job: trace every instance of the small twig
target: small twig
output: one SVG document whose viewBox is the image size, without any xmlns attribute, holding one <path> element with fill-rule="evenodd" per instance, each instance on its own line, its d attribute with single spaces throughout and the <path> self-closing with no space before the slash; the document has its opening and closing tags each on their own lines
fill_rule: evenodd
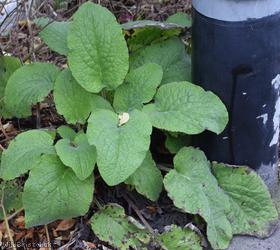
<svg viewBox="0 0 280 250">
<path fill-rule="evenodd" d="M 31 1 L 29 0 L 28 3 L 25 4 L 26 19 L 28 31 L 30 37 L 29 42 L 29 44 L 31 56 L 32 61 L 35 61 L 34 44 L 34 37 L 32 29 L 32 25 L 30 19 L 30 14 L 32 7 L 33 1 L 31 0 Z"/>
<path fill-rule="evenodd" d="M 7 216 L 4 205 L 2 203 L 1 205 L 3 213 L 4 220 L 8 235 L 11 245 L 13 250 L 16 250 L 15 244 L 12 236 L 11 233 L 8 220 L 7 217 Z"/>
<path fill-rule="evenodd" d="M 104 208 L 103 207 L 98 200 L 94 197 L 94 202 L 97 206 L 99 210 L 100 208 L 100 210 Z"/>
<path fill-rule="evenodd" d="M 49 234 L 48 227 L 47 225 L 44 225 L 45 230 L 46 234 L 47 242 L 47 248 L 51 250 L 51 243 Z"/>
<path fill-rule="evenodd" d="M 76 243 L 78 239 L 81 235 L 80 236 L 80 231 L 77 231 L 76 228 L 73 234 L 70 238 L 68 242 L 69 243 L 67 243 L 64 245 L 58 248 L 58 250 L 70 249 L 70 245 L 71 246 Z"/>
<path fill-rule="evenodd" d="M 9 139 L 9 136 L 8 136 L 2 123 L 2 117 L 0 117 L 0 130 L 1 130 L 3 134 L 6 139 Z"/>
<path fill-rule="evenodd" d="M 188 228 L 195 232 L 201 237 L 202 241 L 202 246 L 206 248 L 208 247 L 207 239 L 206 238 L 203 234 L 200 229 L 191 223 L 187 223 L 189 224 L 185 225 L 185 228 Z"/>
<path fill-rule="evenodd" d="M 147 221 L 143 216 L 140 211 L 137 207 L 129 198 L 126 194 L 123 194 L 123 197 L 132 208 L 135 212 L 139 218 L 151 234 L 154 235 L 154 231 L 152 227 L 151 227 Z"/>
<path fill-rule="evenodd" d="M 19 12 L 19 5 L 21 4 L 17 4 L 16 8 L 15 8 L 10 12 L 5 14 L 7 15 L 5 17 L 0 24 L 0 29 L 5 30 L 5 29 L 12 21 L 10 21 L 10 23 L 6 24 L 6 22 L 9 18 L 10 17 L 12 17 L 15 13 Z M 6 26 L 6 27 L 3 28 L 4 23 Z M 0 11 L 1 13 L 2 11 L 2 10 Z M 10 19 L 12 20 L 12 18 L 10 18 Z"/>
<path fill-rule="evenodd" d="M 9 225 L 8 219 L 4 205 L 4 194 L 5 184 L 2 189 L 2 191 L 1 204 L 0 204 L 2 209 L 4 220 L 6 228 L 10 242 L 11 245 L 13 250 L 16 250 L 15 244 L 12 236 L 11 233 Z"/>
<path fill-rule="evenodd" d="M 23 56 L 22 62 L 25 62 L 30 59 L 33 53 L 33 52 L 29 52 L 24 58 Z M 34 51 L 35 54 L 43 48 L 45 44 L 43 43 L 39 45 L 34 49 Z"/>
<path fill-rule="evenodd" d="M 57 249 L 59 250 L 70 249 L 70 245 L 71 247 L 76 241 L 76 239 L 73 239 L 69 241 L 69 242 L 62 246 Z"/>
<path fill-rule="evenodd" d="M 7 5 L 7 0 L 6 0 L 2 3 L 1 4 L 0 9 L 0 13 L 4 10 L 6 3 Z M 6 12 L 6 11 L 5 10 L 5 12 Z"/>
<path fill-rule="evenodd" d="M 30 52 L 29 55 L 28 55 L 32 62 L 36 61 L 35 50 L 34 39 L 34 35 L 33 33 L 31 20 L 30 20 L 33 3 L 33 0 L 29 0 L 27 4 L 26 2 L 25 8 L 27 25 L 30 38 L 29 41 Z M 36 126 L 38 130 L 41 126 L 40 109 L 40 103 L 37 103 L 36 108 Z"/>
<path fill-rule="evenodd" d="M 16 211 L 7 218 L 8 220 L 8 221 L 12 219 L 17 215 L 24 210 L 24 208 L 20 208 L 20 209 Z"/>
<path fill-rule="evenodd" d="M 0 143 L 0 151 L 1 149 L 3 153 L 5 151 L 5 149 Z"/>
</svg>

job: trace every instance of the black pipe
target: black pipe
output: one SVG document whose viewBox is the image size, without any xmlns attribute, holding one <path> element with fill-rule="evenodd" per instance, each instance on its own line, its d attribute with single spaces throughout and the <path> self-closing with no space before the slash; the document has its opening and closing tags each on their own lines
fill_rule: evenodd
<svg viewBox="0 0 280 250">
<path fill-rule="evenodd" d="M 194 138 L 195 144 L 204 150 L 210 160 L 228 163 L 235 165 L 246 165 L 256 170 L 262 177 L 272 192 L 277 188 L 278 178 L 278 149 L 280 106 L 279 94 L 280 90 L 280 16 L 279 12 L 256 18 L 245 18 L 245 20 L 220 20 L 207 16 L 199 9 L 193 8 L 192 44 L 193 82 L 215 93 L 220 97 L 227 107 L 230 119 L 227 127 L 220 136 L 210 132 L 206 132 Z M 216 8 L 215 3 L 211 8 Z M 216 12 L 212 10 L 212 14 Z"/>
</svg>

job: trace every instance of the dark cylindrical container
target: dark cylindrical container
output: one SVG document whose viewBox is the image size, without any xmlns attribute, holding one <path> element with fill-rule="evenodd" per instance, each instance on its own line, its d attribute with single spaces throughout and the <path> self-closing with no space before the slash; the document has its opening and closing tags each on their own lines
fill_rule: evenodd
<svg viewBox="0 0 280 250">
<path fill-rule="evenodd" d="M 229 112 L 229 124 L 220 136 L 210 132 L 206 132 L 194 139 L 196 144 L 205 152 L 209 159 L 236 165 L 246 165 L 256 170 L 262 177 L 272 192 L 277 188 L 278 176 L 278 144 L 279 134 L 280 100 L 279 96 L 280 88 L 280 0 L 193 0 L 192 58 L 193 66 L 193 82 L 217 94 L 225 104 Z"/>
</svg>

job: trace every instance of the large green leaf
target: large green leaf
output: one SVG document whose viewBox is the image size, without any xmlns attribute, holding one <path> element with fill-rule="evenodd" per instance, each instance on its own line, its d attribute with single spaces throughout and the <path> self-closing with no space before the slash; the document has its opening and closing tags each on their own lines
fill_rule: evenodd
<svg viewBox="0 0 280 250">
<path fill-rule="evenodd" d="M 155 63 L 161 65 L 164 73 L 163 76 L 162 84 L 179 81 L 191 81 L 191 61 L 189 57 L 186 52 L 185 45 L 177 38 L 172 38 L 165 41 L 153 44 L 145 48 L 137 50 L 136 52 L 132 54 L 130 62 L 132 68 L 137 68 L 147 63 Z"/>
<path fill-rule="evenodd" d="M 67 42 L 67 37 L 70 26 L 70 22 L 66 22 L 62 21 L 60 22 L 51 20 L 47 18 L 40 18 L 35 20 L 35 23 L 42 28 L 42 30 L 39 34 L 40 36 L 43 40 L 49 47 L 49 48 L 58 53 L 62 55 L 67 55 L 68 51 Z"/>
<path fill-rule="evenodd" d="M 100 96 L 89 92 L 82 88 L 73 77 L 70 70 L 66 69 L 57 77 L 54 88 L 54 98 L 57 110 L 59 114 L 63 115 L 67 122 L 73 124 L 79 123 L 84 124 L 89 116 L 90 113 L 95 111 L 99 109 L 106 109 L 113 110 L 112 106 L 107 100 Z"/>
<path fill-rule="evenodd" d="M 74 15 L 74 20 L 71 26 L 68 37 L 68 43 L 69 51 L 68 56 L 70 68 L 74 76 L 80 85 L 90 92 L 96 93 L 102 90 L 103 88 L 114 89 L 122 83 L 128 71 L 128 51 L 121 27 L 117 22 L 113 14 L 105 8 L 104 8 L 99 5 L 88 2 L 80 7 L 78 11 Z"/>
<path fill-rule="evenodd" d="M 188 213 L 198 214 L 204 218 L 207 223 L 207 237 L 214 249 L 223 249 L 227 248 L 232 237 L 232 229 L 229 221 L 226 216 L 230 208 L 230 203 L 228 198 L 224 192 L 219 187 L 216 179 L 212 174 L 210 169 L 211 167 L 203 152 L 197 149 L 191 147 L 187 148 L 186 147 L 181 149 L 175 157 L 174 162 L 175 169 L 170 171 L 164 178 L 164 184 L 169 196 L 174 201 L 174 205 Z"/>
<path fill-rule="evenodd" d="M 59 114 L 63 115 L 67 122 L 73 124 L 77 123 L 81 123 L 81 124 L 85 123 L 91 111 L 91 104 L 92 94 L 88 92 L 78 84 L 71 74 L 70 70 L 67 69 L 60 73 L 60 74 L 57 78 L 54 88 L 54 98 L 57 110 Z"/>
<path fill-rule="evenodd" d="M 84 180 L 89 177 L 92 173 L 94 169 L 96 161 L 96 150 L 94 146 L 89 145 L 86 134 L 78 134 L 72 143 L 69 139 L 63 139 L 58 141 L 56 145 L 55 144 L 56 151 L 60 159 L 64 164 L 72 169 L 80 180 Z"/>
<path fill-rule="evenodd" d="M 228 197 L 230 202 L 231 208 L 228 218 L 231 223 L 234 234 L 243 234 L 256 236 L 264 238 L 269 236 L 275 228 L 278 223 L 278 214 L 274 204 L 273 203 L 269 192 L 266 186 L 260 177 L 253 171 L 246 167 L 235 167 L 222 164 L 213 164 L 213 170 L 220 187 L 224 190 Z"/>
<path fill-rule="evenodd" d="M 8 112 L 15 116 L 19 118 L 24 117 L 31 115 L 31 105 L 44 100 L 44 99 L 49 93 L 53 88 L 54 83 L 59 72 L 59 69 L 55 66 L 51 64 L 45 63 L 33 63 L 35 64 L 26 65 L 22 67 L 15 71 L 9 79 L 6 87 L 5 94 L 5 104 Z"/>
<path fill-rule="evenodd" d="M 92 176 L 83 181 L 79 180 L 71 169 L 63 165 L 57 156 L 53 155 L 43 155 L 40 164 L 31 170 L 30 175 L 24 186 L 23 199 L 23 203 L 25 211 L 25 219 L 26 227 L 31 227 L 33 226 L 47 224 L 58 219 L 64 219 L 84 215 L 88 210 L 91 202 L 94 189 L 94 181 Z"/>
<path fill-rule="evenodd" d="M 143 195 L 149 199 L 153 201 L 156 201 L 159 197 L 162 190 L 163 178 L 161 172 L 157 167 L 155 162 L 154 161 L 150 152 L 148 152 L 146 157 L 140 167 L 127 179 L 125 183 L 134 186 L 139 193 Z"/>
<path fill-rule="evenodd" d="M 149 63 L 142 66 L 136 69 L 131 71 L 127 76 L 124 84 L 118 87 L 115 93 L 114 100 L 114 105 L 115 109 L 119 112 L 126 112 L 135 108 L 142 108 L 143 104 L 151 101 L 156 92 L 157 88 L 160 84 L 162 79 L 163 73 L 161 66 L 154 64 Z"/>
<path fill-rule="evenodd" d="M 188 134 L 198 134 L 207 129 L 218 134 L 223 131 L 228 121 L 228 114 L 225 106 L 217 96 L 211 92 L 205 91 L 199 86 L 186 82 L 179 82 L 175 83 L 170 83 L 160 87 L 155 97 L 155 102 L 144 107 L 144 111 L 148 114 L 153 125 L 155 127 L 173 132 L 180 132 Z"/>
<path fill-rule="evenodd" d="M 1 166 L 0 173 L 2 178 L 6 180 L 10 180 L 15 178 L 25 173 L 29 170 L 33 168 L 40 160 L 42 154 L 54 154 L 55 152 L 53 145 L 53 139 L 51 135 L 44 131 L 36 130 L 31 130 L 20 134 L 12 141 L 7 149 L 2 155 Z"/>
<path fill-rule="evenodd" d="M 98 110 L 89 117 L 87 133 L 90 145 L 96 145 L 97 153 L 97 164 L 101 175 L 107 184 L 113 186 L 125 181 L 131 174 L 133 174 L 143 161 L 149 148 L 150 142 L 150 136 L 152 132 L 152 127 L 146 115 L 143 113 L 137 110 L 132 111 L 129 115 L 129 119 L 124 124 L 120 124 L 119 116 L 114 112 L 107 110 Z M 125 116 L 128 116 L 126 112 Z"/>
<path fill-rule="evenodd" d="M 0 113 L 1 115 L 5 115 L 4 102 L 4 98 L 5 90 L 8 80 L 13 73 L 19 68 L 21 67 L 21 64 L 18 58 L 7 56 L 0 56 Z"/>
<path fill-rule="evenodd" d="M 175 225 L 172 225 L 170 229 L 157 237 L 157 240 L 163 248 L 163 249 L 168 250 L 202 250 L 201 244 L 201 240 L 200 238 L 195 232 L 188 228 L 183 228 L 183 229 Z"/>
<path fill-rule="evenodd" d="M 144 250 L 151 239 L 149 233 L 145 230 L 141 224 L 131 217 L 126 216 L 124 209 L 116 204 L 110 204 L 98 212 L 94 214 L 91 220 L 91 226 L 94 232 L 101 241 L 109 242 L 113 246 L 121 250 L 127 250 L 131 247 L 134 249 L 140 249 Z"/>
</svg>

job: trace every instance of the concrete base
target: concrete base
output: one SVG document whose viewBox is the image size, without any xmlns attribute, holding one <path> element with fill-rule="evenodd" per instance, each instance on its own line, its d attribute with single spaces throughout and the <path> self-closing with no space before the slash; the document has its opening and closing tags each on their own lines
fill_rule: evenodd
<svg viewBox="0 0 280 250">
<path fill-rule="evenodd" d="M 234 237 L 229 248 L 226 250 L 279 250 L 280 248 L 280 227 L 279 225 L 277 229 L 271 237 L 263 240 L 254 237 L 242 236 L 238 236 Z"/>
</svg>

